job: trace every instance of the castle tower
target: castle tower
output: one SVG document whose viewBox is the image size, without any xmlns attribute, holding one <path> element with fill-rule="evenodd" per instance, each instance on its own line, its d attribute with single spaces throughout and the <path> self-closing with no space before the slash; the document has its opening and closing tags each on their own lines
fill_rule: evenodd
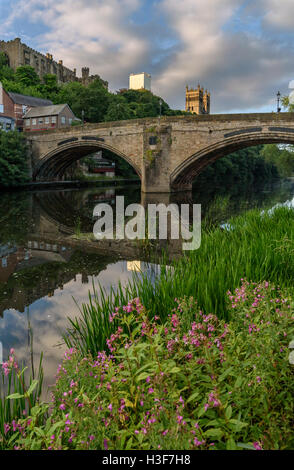
<svg viewBox="0 0 294 470">
<path fill-rule="evenodd" d="M 82 70 L 82 83 L 84 86 L 88 86 L 89 82 L 90 71 L 88 67 L 83 67 Z"/>
<path fill-rule="evenodd" d="M 186 111 L 191 113 L 200 115 L 201 114 L 210 114 L 210 93 L 207 92 L 207 89 L 204 94 L 204 89 L 200 87 L 199 83 L 197 89 L 190 88 L 186 85 Z"/>
</svg>

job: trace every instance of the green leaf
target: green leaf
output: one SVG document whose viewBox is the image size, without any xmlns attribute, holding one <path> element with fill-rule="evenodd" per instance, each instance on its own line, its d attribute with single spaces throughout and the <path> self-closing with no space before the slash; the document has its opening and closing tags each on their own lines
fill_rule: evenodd
<svg viewBox="0 0 294 470">
<path fill-rule="evenodd" d="M 133 440 L 132 436 L 128 441 L 126 446 L 126 450 L 130 450 L 132 446 Z"/>
<path fill-rule="evenodd" d="M 28 390 L 25 394 L 26 396 L 30 396 L 37 386 L 38 384 L 38 380 L 33 380 Z"/>
<path fill-rule="evenodd" d="M 136 379 L 138 382 L 144 380 L 151 375 L 149 374 L 151 373 L 142 372 Z"/>
<path fill-rule="evenodd" d="M 230 419 L 232 415 L 232 407 L 230 406 L 228 406 L 225 412 L 225 415 L 228 420 L 230 420 Z"/>
<path fill-rule="evenodd" d="M 231 436 L 227 441 L 226 445 L 226 449 L 229 450 L 236 450 L 237 448 L 236 444 L 233 438 Z"/>
<path fill-rule="evenodd" d="M 175 374 L 181 371 L 182 370 L 178 367 L 174 367 L 169 371 L 169 373 L 174 374 Z"/>
<path fill-rule="evenodd" d="M 48 433 L 50 436 L 53 435 L 56 430 L 57 429 L 63 426 L 64 426 L 64 421 L 60 421 L 56 423 L 54 423 L 54 424 L 50 429 Z"/>
<path fill-rule="evenodd" d="M 233 368 L 234 367 L 229 367 L 231 368 L 227 369 L 224 373 L 219 376 L 218 381 L 220 382 L 224 380 L 227 376 L 232 375 L 235 375 L 233 374 L 232 374 Z"/>
<path fill-rule="evenodd" d="M 34 430 L 37 435 L 42 438 L 45 438 L 46 437 L 45 434 L 44 430 L 38 427 L 35 427 Z"/>
<path fill-rule="evenodd" d="M 248 423 L 245 423 L 240 421 L 236 419 L 230 419 L 229 423 L 233 425 L 234 428 L 235 426 L 235 431 L 238 432 L 243 428 L 248 426 Z"/>
<path fill-rule="evenodd" d="M 242 385 L 243 379 L 241 376 L 238 376 L 236 381 L 235 384 L 235 388 L 238 388 Z"/>
<path fill-rule="evenodd" d="M 25 397 L 26 396 L 18 393 L 13 393 L 15 394 L 12 394 L 6 397 L 6 399 L 20 399 Z"/>
<path fill-rule="evenodd" d="M 240 448 L 251 450 L 255 450 L 254 446 L 251 444 L 237 443 L 237 447 Z"/>
<path fill-rule="evenodd" d="M 194 392 L 189 398 L 188 398 L 186 403 L 189 403 L 195 399 L 200 394 L 199 391 Z"/>
<path fill-rule="evenodd" d="M 223 432 L 220 428 L 214 428 L 207 430 L 204 434 L 205 436 L 214 438 L 220 440 L 223 436 L 224 433 Z"/>
</svg>

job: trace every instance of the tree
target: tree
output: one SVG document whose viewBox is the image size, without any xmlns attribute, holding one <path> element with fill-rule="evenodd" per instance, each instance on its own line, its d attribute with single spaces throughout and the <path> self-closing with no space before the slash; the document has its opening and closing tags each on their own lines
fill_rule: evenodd
<svg viewBox="0 0 294 470">
<path fill-rule="evenodd" d="M 44 83 L 43 88 L 44 92 L 48 95 L 47 96 L 53 95 L 51 94 L 57 95 L 60 89 L 60 88 L 57 81 L 57 76 L 53 74 L 47 74 L 43 76 L 43 81 Z"/>
<path fill-rule="evenodd" d="M 8 62 L 7 56 L 3 53 L 0 53 L 0 78 L 1 82 L 3 79 L 9 80 L 13 80 L 14 76 L 14 74 L 13 70 L 9 67 Z"/>
<path fill-rule="evenodd" d="M 134 113 L 128 104 L 128 103 L 121 102 L 117 102 L 113 101 L 109 106 L 106 114 L 104 120 L 108 121 L 129 120 L 135 117 Z"/>
<path fill-rule="evenodd" d="M 277 168 L 280 176 L 285 177 L 292 176 L 294 173 L 294 150 L 293 146 L 280 146 L 273 144 L 269 145 L 265 145 L 263 150 L 262 155 L 266 162 L 269 162 L 275 165 Z"/>
<path fill-rule="evenodd" d="M 32 86 L 37 85 L 40 83 L 40 79 L 38 75 L 35 71 L 33 67 L 26 65 L 25 66 L 21 66 L 17 68 L 16 73 L 16 78 L 19 83 L 25 86 Z"/>
<path fill-rule="evenodd" d="M 23 135 L 15 131 L 8 132 L 0 131 L 0 187 L 17 186 L 26 182 L 29 181 L 29 176 L 27 158 L 27 152 L 26 141 Z"/>
<path fill-rule="evenodd" d="M 103 121 L 109 104 L 111 95 L 103 86 L 100 80 L 96 80 L 86 88 L 81 83 L 77 82 L 68 83 L 63 86 L 57 96 L 55 102 L 55 104 L 67 103 L 71 108 L 77 117 L 82 118 L 82 111 L 84 111 L 85 120 L 89 122 L 99 122 Z"/>
</svg>

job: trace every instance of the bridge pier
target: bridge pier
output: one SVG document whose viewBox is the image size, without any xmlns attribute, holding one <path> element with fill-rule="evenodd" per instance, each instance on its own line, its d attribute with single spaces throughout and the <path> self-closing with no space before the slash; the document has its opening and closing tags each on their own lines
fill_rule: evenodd
<svg viewBox="0 0 294 470">
<path fill-rule="evenodd" d="M 141 189 L 142 193 L 168 193 L 166 194 L 172 193 L 170 177 L 170 159 L 172 140 L 172 126 L 160 125 L 160 121 L 156 126 L 145 127 L 143 134 L 143 155 L 142 170 Z"/>
</svg>

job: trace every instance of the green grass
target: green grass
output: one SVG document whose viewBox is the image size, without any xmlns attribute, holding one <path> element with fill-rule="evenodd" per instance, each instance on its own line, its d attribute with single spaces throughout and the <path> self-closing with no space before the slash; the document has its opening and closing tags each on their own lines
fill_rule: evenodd
<svg viewBox="0 0 294 470">
<path fill-rule="evenodd" d="M 115 327 L 108 319 L 115 306 L 125 305 L 130 298 L 139 297 L 151 316 L 159 315 L 163 321 L 175 306 L 174 299 L 192 295 L 197 300 L 199 307 L 207 313 L 213 312 L 220 318 L 228 319 L 228 313 L 225 298 L 226 292 L 239 286 L 241 277 L 256 282 L 267 280 L 284 287 L 292 288 L 294 276 L 294 209 L 279 208 L 273 214 L 265 213 L 261 215 L 259 210 L 253 210 L 243 215 L 230 219 L 232 230 L 224 230 L 218 227 L 204 230 L 200 249 L 186 254 L 179 260 L 172 263 L 174 270 L 167 271 L 163 265 L 160 277 L 154 283 L 143 274 L 143 280 L 135 276 L 124 289 L 120 284 L 117 289 L 112 288 L 108 296 L 99 284 L 89 296 L 89 304 L 83 304 L 80 309 L 81 317 L 70 321 L 70 326 L 64 338 L 69 347 L 76 347 L 84 353 L 90 352 L 94 355 L 105 347 L 105 342 Z"/>
</svg>

